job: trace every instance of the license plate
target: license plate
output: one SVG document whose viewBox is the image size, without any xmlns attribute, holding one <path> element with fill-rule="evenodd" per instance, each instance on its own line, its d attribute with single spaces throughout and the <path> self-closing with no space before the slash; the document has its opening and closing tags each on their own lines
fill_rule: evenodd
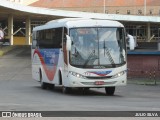
<svg viewBox="0 0 160 120">
<path fill-rule="evenodd" d="M 106 83 L 103 81 L 95 81 L 95 85 L 104 85 Z"/>
</svg>

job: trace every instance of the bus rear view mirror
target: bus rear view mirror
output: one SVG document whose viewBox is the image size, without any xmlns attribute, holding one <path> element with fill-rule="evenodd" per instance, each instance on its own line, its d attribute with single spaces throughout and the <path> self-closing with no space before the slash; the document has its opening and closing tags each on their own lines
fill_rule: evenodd
<svg viewBox="0 0 160 120">
<path fill-rule="evenodd" d="M 68 51 L 72 50 L 71 49 L 71 42 L 72 42 L 70 37 L 67 35 L 66 34 L 67 42 L 66 46 Z"/>
</svg>

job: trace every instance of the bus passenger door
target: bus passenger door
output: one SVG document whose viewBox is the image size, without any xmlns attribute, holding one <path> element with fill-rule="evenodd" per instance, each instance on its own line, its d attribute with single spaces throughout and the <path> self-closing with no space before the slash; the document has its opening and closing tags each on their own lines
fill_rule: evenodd
<svg viewBox="0 0 160 120">
<path fill-rule="evenodd" d="M 66 39 L 67 32 L 67 28 L 63 28 L 63 37 L 62 44 L 63 42 L 62 47 L 63 51 L 62 49 L 63 53 L 63 77 L 67 77 L 66 76 L 68 71 L 68 55 L 66 47 L 66 44 L 67 40 L 66 42 L 67 38 Z M 66 78 L 64 78 L 64 79 L 65 79 Z"/>
<path fill-rule="evenodd" d="M 40 81 L 39 74 L 39 64 L 40 66 L 39 58 L 37 54 L 35 54 L 35 52 L 38 48 L 38 44 L 36 36 L 37 36 L 37 32 L 33 32 L 32 39 L 31 55 L 32 65 L 32 78 L 38 81 Z"/>
</svg>

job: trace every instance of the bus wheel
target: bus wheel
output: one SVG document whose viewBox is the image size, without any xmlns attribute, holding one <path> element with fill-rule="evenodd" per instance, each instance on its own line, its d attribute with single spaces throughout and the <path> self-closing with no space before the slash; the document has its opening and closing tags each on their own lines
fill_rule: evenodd
<svg viewBox="0 0 160 120">
<path fill-rule="evenodd" d="M 83 88 L 78 88 L 78 90 L 79 90 L 81 94 L 85 95 L 89 90 L 91 88 L 83 87 L 85 88 L 81 87 Z"/>
<path fill-rule="evenodd" d="M 48 88 L 51 90 L 53 90 L 55 86 L 54 84 L 48 84 Z"/>
<path fill-rule="evenodd" d="M 60 71 L 59 72 L 59 85 L 62 85 L 62 75 Z"/>
<path fill-rule="evenodd" d="M 106 94 L 111 96 L 114 95 L 115 89 L 115 87 L 105 87 Z"/>
<path fill-rule="evenodd" d="M 87 87 L 83 89 L 86 91 L 90 91 L 88 90 L 91 88 Z"/>
<path fill-rule="evenodd" d="M 40 80 L 41 88 L 43 89 L 47 89 L 48 85 L 48 84 L 43 82 L 42 79 L 42 73 L 40 68 L 39 70 Z"/>
<path fill-rule="evenodd" d="M 47 89 L 48 85 L 48 84 L 41 81 L 41 88 L 43 89 Z"/>
<path fill-rule="evenodd" d="M 65 94 L 67 94 L 71 92 L 71 88 L 67 87 L 62 86 L 64 87 L 62 87 L 62 92 Z"/>
</svg>

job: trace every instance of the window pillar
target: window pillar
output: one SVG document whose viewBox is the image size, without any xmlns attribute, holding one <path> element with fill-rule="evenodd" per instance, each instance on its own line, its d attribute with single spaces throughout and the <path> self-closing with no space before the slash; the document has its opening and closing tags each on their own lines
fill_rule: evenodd
<svg viewBox="0 0 160 120">
<path fill-rule="evenodd" d="M 8 37 L 10 41 L 10 45 L 13 45 L 13 15 L 11 13 L 8 18 Z"/>
</svg>

